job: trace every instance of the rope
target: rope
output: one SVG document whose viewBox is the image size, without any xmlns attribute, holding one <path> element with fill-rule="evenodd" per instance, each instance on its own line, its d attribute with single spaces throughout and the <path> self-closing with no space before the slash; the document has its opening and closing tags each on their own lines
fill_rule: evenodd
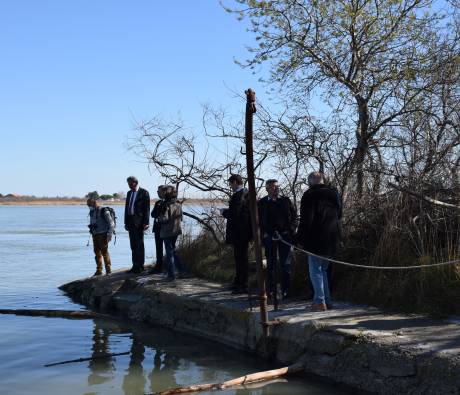
<svg viewBox="0 0 460 395">
<path fill-rule="evenodd" d="M 275 232 L 272 238 L 273 241 L 279 241 L 293 248 L 310 256 L 312 256 L 329 261 L 335 263 L 350 267 L 359 268 L 379 270 L 407 270 L 424 268 L 437 267 L 451 265 L 460 263 L 460 259 L 430 264 L 425 265 L 411 266 L 375 266 L 355 264 L 334 259 L 322 256 L 308 251 L 294 245 L 284 240 L 281 235 L 277 232 Z"/>
</svg>

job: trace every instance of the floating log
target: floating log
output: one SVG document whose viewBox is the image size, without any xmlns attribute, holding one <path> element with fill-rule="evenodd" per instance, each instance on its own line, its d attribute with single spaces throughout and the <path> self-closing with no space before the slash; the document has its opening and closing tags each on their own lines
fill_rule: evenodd
<svg viewBox="0 0 460 395">
<path fill-rule="evenodd" d="M 112 319 L 114 318 L 108 315 L 90 311 L 60 310 L 42 310 L 20 309 L 0 309 L 0 314 L 8 314 L 24 316 L 33 316 L 54 317 L 58 318 L 79 319 L 92 319 L 97 318 Z"/>
<path fill-rule="evenodd" d="M 303 370 L 303 364 L 297 363 L 287 367 L 266 371 L 258 372 L 233 379 L 220 383 L 198 384 L 185 387 L 178 387 L 164 390 L 150 395 L 172 395 L 189 393 L 205 391 L 220 390 L 228 389 L 229 388 L 248 384 L 273 379 L 290 374 L 299 372 Z"/>
<path fill-rule="evenodd" d="M 130 354 L 129 350 L 128 352 L 114 353 L 105 354 L 92 356 L 92 357 L 73 359 L 75 360 L 70 360 L 59 362 L 47 364 L 44 365 L 44 367 L 49 367 L 59 365 L 89 361 L 103 359 L 109 358 L 111 357 Z"/>
</svg>

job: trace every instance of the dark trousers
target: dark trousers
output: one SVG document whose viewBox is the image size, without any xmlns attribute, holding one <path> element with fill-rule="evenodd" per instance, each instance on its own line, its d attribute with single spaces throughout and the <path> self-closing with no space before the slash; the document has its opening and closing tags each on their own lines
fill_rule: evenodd
<svg viewBox="0 0 460 395">
<path fill-rule="evenodd" d="M 138 269 L 143 269 L 144 267 L 145 258 L 144 237 L 144 231 L 142 225 L 136 227 L 128 218 L 128 224 L 127 224 L 129 235 L 130 242 L 130 246 L 132 251 L 132 260 L 133 268 Z"/>
<path fill-rule="evenodd" d="M 162 269 L 163 259 L 163 241 L 160 237 L 160 230 L 159 230 L 154 233 L 155 235 L 156 256 L 156 267 L 161 270 Z"/>
<path fill-rule="evenodd" d="M 267 283 L 269 292 L 272 293 L 276 289 L 274 285 L 276 283 L 281 279 L 281 284 L 282 292 L 284 293 L 288 292 L 290 283 L 291 253 L 291 247 L 281 242 L 272 240 L 273 235 L 269 233 L 263 240 L 267 261 Z M 289 237 L 283 234 L 283 239 L 289 242 L 291 241 Z"/>
<path fill-rule="evenodd" d="M 248 260 L 248 255 L 249 241 L 236 240 L 233 244 L 235 264 L 235 272 L 234 285 L 238 287 L 247 287 L 248 279 L 248 267 L 249 269 Z"/>
</svg>

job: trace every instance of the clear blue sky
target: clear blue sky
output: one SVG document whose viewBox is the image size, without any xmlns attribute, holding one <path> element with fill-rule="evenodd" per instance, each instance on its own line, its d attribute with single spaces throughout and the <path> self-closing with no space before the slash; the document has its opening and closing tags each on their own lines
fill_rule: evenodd
<svg viewBox="0 0 460 395">
<path fill-rule="evenodd" d="M 119 0 L 27 0 L 3 0 L 0 4 L 0 142 L 0 193 L 34 194 L 38 196 L 82 196 L 93 189 L 106 194 L 126 189 L 125 178 L 131 174 L 137 175 L 142 185 L 153 192 L 159 181 L 155 174 L 150 175 L 146 165 L 125 149 L 124 145 L 133 128 L 133 115 L 140 119 L 159 113 L 169 118 L 180 111 L 185 123 L 199 126 L 202 103 L 208 102 L 237 109 L 238 105 L 225 85 L 242 92 L 250 86 L 259 94 L 264 90 L 257 83 L 257 77 L 233 63 L 234 57 L 244 60 L 248 55 L 244 47 L 254 39 L 245 29 L 245 24 L 223 10 L 217 0 L 178 0 L 174 1 L 144 0 L 123 1 Z"/>
</svg>

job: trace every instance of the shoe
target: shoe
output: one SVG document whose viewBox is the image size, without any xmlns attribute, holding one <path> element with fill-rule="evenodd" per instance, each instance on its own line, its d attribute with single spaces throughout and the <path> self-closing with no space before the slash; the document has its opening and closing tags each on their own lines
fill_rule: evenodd
<svg viewBox="0 0 460 395">
<path fill-rule="evenodd" d="M 102 275 L 102 272 L 101 271 L 97 271 L 92 275 L 94 276 L 98 276 Z"/>
<path fill-rule="evenodd" d="M 165 278 L 165 281 L 168 282 L 173 282 L 177 279 L 175 277 L 171 277 L 169 276 Z"/>
<path fill-rule="evenodd" d="M 325 303 L 321 303 L 317 304 L 313 303 L 311 306 L 311 310 L 314 311 L 327 311 L 327 307 Z"/>
<path fill-rule="evenodd" d="M 326 303 L 327 310 L 331 310 L 335 307 L 334 306 L 332 303 Z"/>
<path fill-rule="evenodd" d="M 157 264 L 154 268 L 150 269 L 148 273 L 151 274 L 158 274 L 162 273 L 162 267 Z"/>
<path fill-rule="evenodd" d="M 243 287 L 242 286 L 238 287 L 235 287 L 231 292 L 232 295 L 236 295 L 248 293 L 247 287 Z"/>
<path fill-rule="evenodd" d="M 130 268 L 132 269 L 128 270 L 128 273 L 132 273 L 137 274 L 142 273 L 143 269 L 144 268 Z"/>
</svg>

